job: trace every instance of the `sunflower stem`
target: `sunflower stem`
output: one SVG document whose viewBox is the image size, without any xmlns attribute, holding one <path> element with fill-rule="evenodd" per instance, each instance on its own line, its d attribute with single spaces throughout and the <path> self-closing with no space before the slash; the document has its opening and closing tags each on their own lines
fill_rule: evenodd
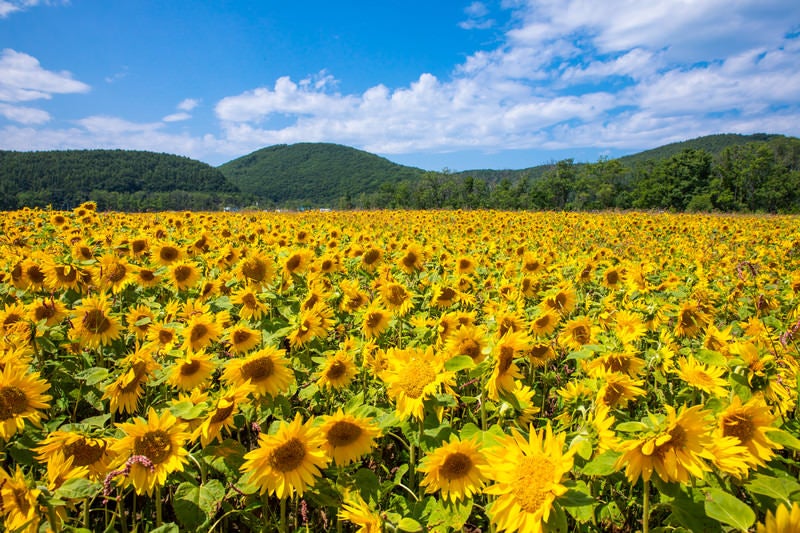
<svg viewBox="0 0 800 533">
<path fill-rule="evenodd" d="M 49 530 L 55 533 L 60 533 L 60 528 L 57 519 L 55 508 L 52 504 L 48 503 L 46 507 L 47 507 L 48 521 L 50 526 Z"/>
<path fill-rule="evenodd" d="M 287 529 L 287 501 L 286 497 L 280 498 L 280 522 L 279 529 L 280 533 L 286 533 Z"/>
<path fill-rule="evenodd" d="M 162 524 L 162 506 L 161 489 L 160 485 L 156 484 L 155 491 L 156 520 L 156 527 L 160 527 Z"/>
<path fill-rule="evenodd" d="M 643 493 L 643 506 L 642 529 L 643 533 L 649 533 L 650 505 L 650 487 L 649 480 L 643 480 L 643 484 L 644 488 Z"/>
</svg>

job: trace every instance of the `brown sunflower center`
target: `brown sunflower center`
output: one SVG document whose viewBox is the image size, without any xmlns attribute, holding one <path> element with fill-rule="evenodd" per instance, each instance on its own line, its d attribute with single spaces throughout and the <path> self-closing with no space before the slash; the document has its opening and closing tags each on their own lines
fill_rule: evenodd
<svg viewBox="0 0 800 533">
<path fill-rule="evenodd" d="M 367 265 L 371 265 L 377 261 L 380 257 L 380 252 L 375 249 L 371 249 L 362 255 L 362 262 Z"/>
<path fill-rule="evenodd" d="M 472 264 L 470 260 L 466 259 L 460 259 L 458 265 L 459 270 L 464 271 L 465 271 L 469 270 L 472 266 Z"/>
<path fill-rule="evenodd" d="M 620 384 L 612 383 L 607 387 L 606 392 L 603 398 L 604 404 L 611 406 L 615 406 L 619 399 L 624 396 L 625 390 L 624 385 Z"/>
<path fill-rule="evenodd" d="M 143 239 L 134 239 L 131 243 L 131 248 L 133 253 L 138 255 L 144 251 L 147 247 L 147 241 Z"/>
<path fill-rule="evenodd" d="M 265 262 L 258 258 L 251 258 L 244 263 L 241 270 L 244 276 L 256 282 L 264 281 L 267 275 L 267 266 Z"/>
<path fill-rule="evenodd" d="M 334 423 L 327 433 L 326 437 L 329 444 L 334 447 L 344 447 L 356 441 L 363 434 L 363 429 L 357 424 L 345 420 L 341 420 Z"/>
<path fill-rule="evenodd" d="M 140 279 L 141 280 L 145 282 L 151 282 L 155 280 L 155 276 L 154 272 L 148 269 L 141 269 L 138 274 Z"/>
<path fill-rule="evenodd" d="M 616 285 L 619 281 L 619 274 L 616 270 L 611 270 L 606 273 L 606 280 L 609 285 Z"/>
<path fill-rule="evenodd" d="M 755 430 L 755 426 L 750 418 L 744 414 L 734 414 L 723 419 L 723 434 L 726 436 L 732 436 L 736 437 L 744 444 L 748 443 L 753 437 Z"/>
<path fill-rule="evenodd" d="M 404 266 L 410 269 L 416 268 L 416 264 L 418 260 L 417 255 L 412 251 L 410 251 L 403 257 L 402 262 Z"/>
<path fill-rule="evenodd" d="M 402 286 L 394 284 L 388 289 L 386 298 L 389 303 L 394 306 L 399 306 L 403 304 L 407 298 L 407 292 Z"/>
<path fill-rule="evenodd" d="M 165 461 L 170 455 L 172 451 L 172 442 L 168 433 L 162 430 L 148 431 L 143 436 L 135 438 L 134 447 L 134 453 L 137 455 L 143 455 L 149 458 L 155 464 L 159 464 Z"/>
<path fill-rule="evenodd" d="M 111 283 L 116 283 L 124 279 L 127 272 L 126 268 L 123 264 L 119 263 L 115 263 L 110 269 L 107 278 Z"/>
<path fill-rule="evenodd" d="M 437 297 L 437 301 L 442 302 L 448 302 L 454 299 L 456 295 L 455 290 L 449 287 L 443 287 L 440 291 Z"/>
<path fill-rule="evenodd" d="M 286 269 L 290 272 L 294 272 L 301 265 L 302 259 L 300 255 L 296 254 L 290 257 L 286 262 Z"/>
<path fill-rule="evenodd" d="M 249 309 L 257 309 L 258 305 L 255 295 L 251 293 L 245 293 L 241 299 L 243 305 Z"/>
<path fill-rule="evenodd" d="M 190 341 L 193 343 L 197 342 L 206 337 L 209 331 L 208 327 L 204 324 L 195 324 L 191 330 L 190 337 Z"/>
<path fill-rule="evenodd" d="M 512 346 L 503 346 L 500 348 L 500 352 L 498 360 L 498 368 L 500 375 L 505 374 L 511 366 L 513 362 L 515 352 Z"/>
<path fill-rule="evenodd" d="M 261 357 L 245 363 L 241 367 L 241 375 L 244 380 L 249 379 L 254 383 L 268 378 L 274 373 L 275 365 L 272 359 L 268 357 Z"/>
<path fill-rule="evenodd" d="M 165 345 L 171 342 L 174 338 L 174 334 L 172 330 L 166 329 L 161 329 L 158 333 L 158 340 L 161 345 Z"/>
<path fill-rule="evenodd" d="M 347 365 L 343 362 L 338 359 L 331 364 L 326 373 L 326 377 L 330 380 L 335 380 L 340 378 L 346 374 L 347 369 Z"/>
<path fill-rule="evenodd" d="M 476 340 L 472 339 L 465 339 L 460 343 L 459 350 L 459 354 L 470 356 L 473 360 L 479 359 L 481 355 L 481 348 L 479 344 Z"/>
<path fill-rule="evenodd" d="M 73 467 L 87 466 L 93 464 L 101 459 L 105 450 L 105 444 L 90 442 L 84 439 L 68 444 L 64 448 L 65 457 L 73 457 Z"/>
<path fill-rule="evenodd" d="M 542 508 L 551 492 L 555 470 L 555 465 L 546 457 L 539 455 L 531 457 L 526 457 L 520 465 L 516 472 L 516 477 L 512 483 L 511 491 L 516 501 L 522 509 L 529 513 L 533 513 Z"/>
<path fill-rule="evenodd" d="M 200 366 L 200 361 L 194 359 L 187 363 L 185 362 L 180 365 L 180 374 L 183 376 L 191 376 L 195 374 L 199 370 Z"/>
<path fill-rule="evenodd" d="M 306 455 L 306 449 L 304 444 L 297 438 L 292 438 L 279 446 L 270 453 L 268 460 L 269 465 L 274 469 L 281 472 L 288 472 L 294 470 L 301 465 Z"/>
<path fill-rule="evenodd" d="M 176 260 L 179 256 L 179 251 L 177 248 L 170 246 L 163 246 L 159 251 L 159 257 L 162 261 L 167 262 L 171 262 Z"/>
<path fill-rule="evenodd" d="M 448 480 L 452 480 L 459 479 L 467 475 L 474 464 L 468 455 L 461 452 L 449 453 L 440 470 L 441 475 Z"/>
<path fill-rule="evenodd" d="M 94 334 L 101 334 L 107 331 L 111 328 L 111 323 L 101 309 L 89 309 L 84 316 L 83 323 L 85 329 Z"/>
<path fill-rule="evenodd" d="M 10 386 L 0 388 L 0 420 L 5 421 L 15 415 L 25 412 L 28 408 L 28 398 L 24 391 L 16 387 Z"/>
<path fill-rule="evenodd" d="M 64 283 L 70 283 L 74 282 L 77 278 L 77 270 L 68 266 L 58 265 L 54 269 L 56 276 L 58 280 Z"/>
<path fill-rule="evenodd" d="M 589 328 L 583 325 L 578 325 L 572 330 L 572 335 L 576 342 L 582 344 L 587 344 L 590 340 L 590 333 Z"/>
<path fill-rule="evenodd" d="M 367 314 L 365 322 L 366 326 L 371 329 L 377 328 L 383 320 L 384 316 L 381 312 L 371 312 Z"/>
<path fill-rule="evenodd" d="M 32 265 L 27 268 L 25 272 L 28 278 L 32 283 L 37 284 L 42 284 L 44 280 L 44 274 L 38 265 Z"/>
<path fill-rule="evenodd" d="M 536 319 L 534 322 L 535 327 L 542 329 L 546 328 L 550 325 L 551 321 L 551 315 L 547 314 L 543 314 L 543 315 Z"/>
<path fill-rule="evenodd" d="M 175 268 L 174 274 L 175 280 L 179 283 L 185 282 L 191 278 L 193 272 L 192 268 L 186 265 L 182 265 Z"/>
<path fill-rule="evenodd" d="M 226 407 L 217 408 L 214 413 L 209 422 L 213 424 L 224 422 L 233 412 L 235 407 L 234 403 Z"/>
<path fill-rule="evenodd" d="M 56 312 L 56 308 L 55 305 L 50 305 L 46 302 L 42 302 L 41 304 L 36 307 L 34 311 L 35 321 L 39 321 L 45 319 L 49 319 L 55 316 Z"/>
<path fill-rule="evenodd" d="M 245 330 L 235 330 L 232 336 L 232 343 L 237 346 L 243 344 L 247 342 L 253 338 L 253 334 L 249 331 Z"/>
</svg>

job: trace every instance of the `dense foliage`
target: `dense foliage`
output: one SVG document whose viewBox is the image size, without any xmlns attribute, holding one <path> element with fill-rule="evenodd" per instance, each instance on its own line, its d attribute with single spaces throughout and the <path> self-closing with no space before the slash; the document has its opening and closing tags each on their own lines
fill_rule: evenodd
<svg viewBox="0 0 800 533">
<path fill-rule="evenodd" d="M 272 205 L 286 205 L 290 203 L 298 205 L 330 206 L 341 199 L 345 201 L 362 193 L 378 190 L 381 186 L 403 180 L 415 181 L 423 174 L 422 170 L 396 164 L 376 155 L 349 147 L 325 143 L 300 143 L 292 145 L 277 145 L 262 149 L 227 163 L 219 167 L 223 174 L 244 193 L 249 193 Z"/>
<path fill-rule="evenodd" d="M 118 150 L 75 150 L 70 151 L 17 152 L 0 151 L 0 209 L 51 205 L 56 208 L 71 208 L 86 200 L 94 200 L 104 209 L 130 210 L 135 211 L 191 208 L 204 209 L 221 209 L 231 194 L 239 190 L 228 181 L 220 171 L 204 163 L 181 156 L 140 151 Z"/>
<path fill-rule="evenodd" d="M 800 241 L 797 216 L 475 211 L 368 211 L 285 213 L 99 213 L 86 203 L 70 212 L 28 209 L 0 214 L 0 433 L 0 530 L 21 533 L 244 531 L 446 533 L 451 531 L 633 533 L 754 531 L 758 533 L 800 532 L 800 410 Z"/>
</svg>

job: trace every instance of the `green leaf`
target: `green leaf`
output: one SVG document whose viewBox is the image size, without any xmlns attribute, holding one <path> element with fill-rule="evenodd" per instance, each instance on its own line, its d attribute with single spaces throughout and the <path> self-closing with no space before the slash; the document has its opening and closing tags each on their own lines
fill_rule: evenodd
<svg viewBox="0 0 800 533">
<path fill-rule="evenodd" d="M 724 355 L 715 351 L 704 349 L 700 349 L 692 354 L 697 361 L 704 364 L 714 366 L 727 366 L 728 362 Z"/>
<path fill-rule="evenodd" d="M 196 405 L 190 401 L 183 401 L 169 406 L 169 410 L 172 415 L 183 420 L 191 420 L 196 419 L 204 415 L 207 409 L 207 406 L 200 404 Z"/>
<path fill-rule="evenodd" d="M 206 484 L 198 486 L 189 482 L 181 483 L 175 491 L 173 508 L 178 519 L 187 529 L 197 529 L 215 515 L 217 511 L 217 505 L 225 497 L 225 488 L 219 480 L 210 480 Z"/>
<path fill-rule="evenodd" d="M 109 373 L 108 369 L 103 368 L 99 367 L 93 367 L 78 373 L 75 377 L 80 380 L 84 380 L 88 386 L 92 386 L 106 379 Z"/>
<path fill-rule="evenodd" d="M 705 495 L 704 507 L 706 515 L 724 524 L 738 528 L 740 530 L 745 531 L 755 522 L 756 516 L 753 510 L 746 504 L 737 498 L 722 490 L 713 488 L 704 491 Z"/>
<path fill-rule="evenodd" d="M 366 468 L 360 468 L 355 474 L 354 478 L 355 484 L 358 488 L 359 492 L 364 499 L 368 501 L 370 498 L 377 502 L 379 500 L 380 492 L 380 481 L 374 472 Z"/>
<path fill-rule="evenodd" d="M 624 422 L 617 425 L 613 428 L 617 431 L 628 433 L 631 432 L 638 432 L 645 431 L 649 428 L 647 425 L 641 422 L 633 421 L 628 422 Z"/>
<path fill-rule="evenodd" d="M 594 520 L 594 507 L 598 501 L 593 497 L 587 483 L 581 480 L 573 482 L 569 482 L 565 484 L 568 488 L 567 492 L 558 498 L 558 503 L 577 521 L 581 523 L 586 523 Z"/>
<path fill-rule="evenodd" d="M 800 440 L 799 440 L 791 434 L 781 429 L 775 428 L 764 431 L 772 441 L 785 447 L 796 451 L 800 451 Z"/>
<path fill-rule="evenodd" d="M 568 526 L 566 514 L 560 505 L 554 503 L 548 519 L 543 528 L 547 533 L 568 533 Z"/>
<path fill-rule="evenodd" d="M 471 498 L 461 502 L 438 501 L 433 498 L 433 504 L 427 520 L 427 530 L 432 533 L 447 532 L 453 530 L 460 531 L 465 523 L 468 521 L 473 508 L 473 502 Z"/>
<path fill-rule="evenodd" d="M 469 369 L 473 368 L 475 364 L 474 360 L 470 356 L 464 355 L 458 355 L 445 362 L 444 366 L 447 371 L 456 372 L 460 370 Z"/>
<path fill-rule="evenodd" d="M 621 455 L 621 453 L 612 451 L 609 450 L 597 456 L 585 465 L 582 470 L 583 473 L 590 476 L 607 476 L 613 473 L 617 470 L 615 466 L 618 459 Z"/>
<path fill-rule="evenodd" d="M 404 531 L 410 533 L 415 533 L 420 532 L 423 530 L 421 525 L 416 520 L 406 517 L 401 519 L 397 526 L 400 531 Z"/>
<path fill-rule="evenodd" d="M 99 493 L 102 487 L 100 483 L 90 481 L 84 478 L 74 478 L 65 482 L 56 490 L 54 494 L 57 498 L 69 500 L 73 500 L 93 497 Z"/>
<path fill-rule="evenodd" d="M 577 455 L 585 460 L 589 460 L 591 458 L 593 451 L 592 443 L 590 439 L 583 435 L 577 435 L 571 442 L 568 449 L 575 449 Z"/>
<path fill-rule="evenodd" d="M 178 525 L 172 522 L 164 524 L 157 528 L 150 530 L 150 533 L 179 533 L 180 531 Z"/>
<path fill-rule="evenodd" d="M 790 478 L 777 478 L 761 474 L 757 474 L 744 486 L 749 492 L 785 502 L 791 506 L 791 498 L 792 494 L 800 491 L 800 483 Z"/>
</svg>

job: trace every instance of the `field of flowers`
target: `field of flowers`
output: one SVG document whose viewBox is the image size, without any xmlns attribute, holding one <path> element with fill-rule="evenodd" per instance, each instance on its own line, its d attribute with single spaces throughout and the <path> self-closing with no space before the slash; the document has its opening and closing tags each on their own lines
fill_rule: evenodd
<svg viewBox="0 0 800 533">
<path fill-rule="evenodd" d="M 90 202 L 70 212 L 27 210 L 0 214 L 0 513 L 6 531 L 394 531 L 467 532 L 800 531 L 800 421 L 797 408 L 800 329 L 800 221 L 797 217 L 415 211 L 304 213 L 98 213 Z"/>
</svg>

